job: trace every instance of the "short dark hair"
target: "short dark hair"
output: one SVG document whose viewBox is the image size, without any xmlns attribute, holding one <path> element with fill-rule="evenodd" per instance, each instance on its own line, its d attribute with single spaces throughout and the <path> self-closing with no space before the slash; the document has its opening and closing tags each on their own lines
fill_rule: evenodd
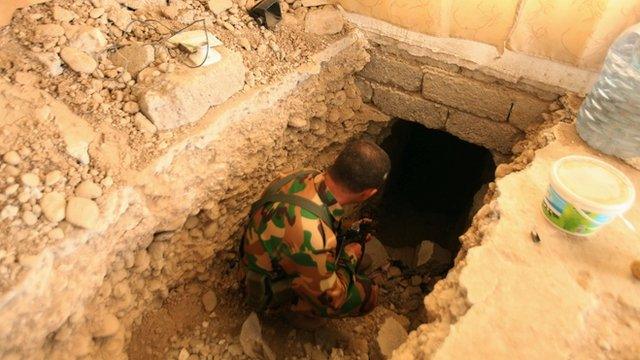
<svg viewBox="0 0 640 360">
<path fill-rule="evenodd" d="M 348 143 L 338 156 L 332 165 L 329 167 L 328 172 L 332 179 L 352 192 L 359 192 L 373 188 L 379 188 L 383 185 L 390 168 L 390 160 L 385 151 L 372 141 L 364 140 L 358 140 Z"/>
</svg>

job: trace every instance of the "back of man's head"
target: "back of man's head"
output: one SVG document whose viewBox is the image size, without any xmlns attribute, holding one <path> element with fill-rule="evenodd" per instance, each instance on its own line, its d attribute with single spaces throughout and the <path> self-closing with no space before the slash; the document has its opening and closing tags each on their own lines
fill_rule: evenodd
<svg viewBox="0 0 640 360">
<path fill-rule="evenodd" d="M 371 141 L 365 140 L 359 140 L 348 143 L 328 170 L 328 172 L 332 179 L 342 186 L 347 188 L 351 192 L 358 193 L 368 189 L 379 189 L 384 183 L 384 181 L 390 169 L 390 159 L 383 149 Z"/>
</svg>

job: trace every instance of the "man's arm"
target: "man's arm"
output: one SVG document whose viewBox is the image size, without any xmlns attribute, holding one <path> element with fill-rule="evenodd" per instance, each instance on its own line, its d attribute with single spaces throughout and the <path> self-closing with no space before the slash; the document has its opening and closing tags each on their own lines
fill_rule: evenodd
<svg viewBox="0 0 640 360">
<path fill-rule="evenodd" d="M 359 245 L 353 244 L 345 247 L 341 258 L 336 261 L 337 249 L 337 242 L 335 233 L 319 219 L 314 221 L 305 221 L 301 228 L 290 230 L 296 230 L 297 234 L 288 234 L 288 236 L 295 237 L 294 241 L 288 241 L 292 253 L 282 258 L 281 264 L 286 273 L 299 275 L 292 281 L 292 288 L 300 296 L 300 302 L 293 308 L 298 311 L 308 312 L 327 317 L 355 316 L 367 313 L 373 309 L 377 303 L 378 287 L 367 278 L 355 274 L 355 265 L 360 254 Z M 303 235 L 301 240 L 296 242 L 300 230 Z"/>
</svg>

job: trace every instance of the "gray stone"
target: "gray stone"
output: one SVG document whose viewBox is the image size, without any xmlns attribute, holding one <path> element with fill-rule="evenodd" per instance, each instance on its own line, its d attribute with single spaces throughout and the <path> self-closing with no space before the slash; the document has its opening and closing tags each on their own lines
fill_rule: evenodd
<svg viewBox="0 0 640 360">
<path fill-rule="evenodd" d="M 335 7 L 325 7 L 323 8 L 310 10 L 307 14 L 305 20 L 305 31 L 311 33 L 321 35 L 329 35 L 341 32 L 344 26 L 344 20 L 341 13 Z"/>
<path fill-rule="evenodd" d="M 222 103 L 243 88 L 246 70 L 241 55 L 225 48 L 218 48 L 223 58 L 219 62 L 208 66 L 196 68 L 183 68 L 172 73 L 164 74 L 151 79 L 149 83 L 141 85 L 136 89 L 141 110 L 156 126 L 160 130 L 172 129 L 199 120 L 207 111 L 211 107 Z"/>
<path fill-rule="evenodd" d="M 448 108 L 424 99 L 417 95 L 411 95 L 383 85 L 372 84 L 373 90 L 373 103 L 382 111 L 388 115 L 418 122 L 424 125 L 428 128 L 441 129 L 445 126 Z"/>
<path fill-rule="evenodd" d="M 420 67 L 416 66 L 404 61 L 399 60 L 388 54 L 385 54 L 379 51 L 374 51 L 371 55 L 371 61 L 357 74 L 368 79 L 385 84 L 390 84 L 398 86 L 408 91 L 420 91 L 423 79 L 423 73 Z"/>
<path fill-rule="evenodd" d="M 463 140 L 491 149 L 507 154 L 510 153 L 512 146 L 522 137 L 522 133 L 517 129 L 509 124 L 496 122 L 459 111 L 450 110 L 446 126 L 447 131 Z"/>
<path fill-rule="evenodd" d="M 385 357 L 390 358 L 394 350 L 406 341 L 408 334 L 404 328 L 397 320 L 392 317 L 388 317 L 380 328 L 377 337 L 377 342 L 382 353 Z"/>
<path fill-rule="evenodd" d="M 62 60 L 73 70 L 77 72 L 84 73 L 92 73 L 96 68 L 98 64 L 90 55 L 78 49 L 71 47 L 64 47 L 60 53 Z"/>
<path fill-rule="evenodd" d="M 153 45 L 130 45 L 121 48 L 110 56 L 109 59 L 114 65 L 123 67 L 134 77 L 142 70 L 149 66 L 155 59 L 155 51 Z"/>
</svg>

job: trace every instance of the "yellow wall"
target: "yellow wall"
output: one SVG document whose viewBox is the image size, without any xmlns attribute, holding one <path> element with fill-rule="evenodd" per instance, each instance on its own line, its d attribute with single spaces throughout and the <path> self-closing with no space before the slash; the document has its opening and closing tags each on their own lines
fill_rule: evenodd
<svg viewBox="0 0 640 360">
<path fill-rule="evenodd" d="M 640 0 L 339 0 L 340 4 L 347 10 L 383 20 L 410 30 L 436 36 L 462 38 L 491 44 L 501 50 L 505 47 L 514 51 L 562 62 L 598 71 L 609 45 L 625 28 L 640 21 Z"/>
</svg>

